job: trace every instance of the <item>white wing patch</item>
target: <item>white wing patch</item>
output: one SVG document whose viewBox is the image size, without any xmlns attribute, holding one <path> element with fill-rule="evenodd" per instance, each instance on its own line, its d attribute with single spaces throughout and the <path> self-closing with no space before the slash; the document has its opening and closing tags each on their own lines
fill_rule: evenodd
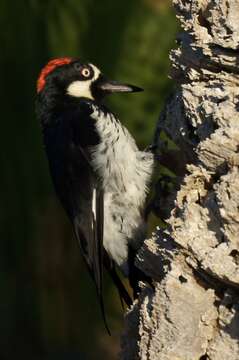
<svg viewBox="0 0 239 360">
<path fill-rule="evenodd" d="M 92 202 L 92 207 L 93 219 L 94 219 L 92 224 L 92 228 L 93 230 L 94 223 L 96 220 L 96 190 L 94 187 L 93 191 Z"/>
</svg>

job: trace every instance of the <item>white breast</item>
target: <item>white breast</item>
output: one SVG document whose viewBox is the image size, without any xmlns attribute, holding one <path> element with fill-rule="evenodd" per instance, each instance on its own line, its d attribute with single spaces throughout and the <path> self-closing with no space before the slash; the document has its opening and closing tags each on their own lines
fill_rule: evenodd
<svg viewBox="0 0 239 360">
<path fill-rule="evenodd" d="M 105 204 L 104 247 L 120 267 L 127 273 L 128 241 L 132 246 L 137 248 L 143 240 L 145 225 L 142 216 L 142 210 L 146 198 L 148 185 L 153 171 L 153 157 L 151 153 L 142 152 L 138 150 L 136 143 L 126 128 L 122 126 L 112 113 L 105 113 L 95 106 L 95 111 L 91 116 L 96 122 L 96 126 L 102 140 L 99 145 L 95 146 L 92 150 L 92 162 L 95 169 L 101 179 L 105 195 Z"/>
</svg>

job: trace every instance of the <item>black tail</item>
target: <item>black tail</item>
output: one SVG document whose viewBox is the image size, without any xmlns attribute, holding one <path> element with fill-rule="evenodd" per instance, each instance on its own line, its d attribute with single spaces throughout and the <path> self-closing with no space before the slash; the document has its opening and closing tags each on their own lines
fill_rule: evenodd
<svg viewBox="0 0 239 360">
<path fill-rule="evenodd" d="M 103 288 L 102 290 L 103 285 L 102 276 L 103 269 L 102 268 L 102 257 L 101 253 L 100 242 L 98 243 L 99 247 L 98 249 L 96 248 L 98 251 L 98 255 L 100 260 L 99 263 L 98 271 L 93 271 L 96 269 L 92 268 L 92 264 L 89 261 L 88 253 L 84 247 L 84 244 L 87 244 L 86 239 L 83 233 L 80 229 L 80 228 L 75 225 L 77 224 L 74 224 L 74 234 L 78 241 L 78 245 L 80 246 L 81 254 L 82 255 L 90 275 L 94 283 L 95 283 L 97 295 L 99 302 L 100 307 L 103 320 L 105 327 L 109 335 L 111 335 L 111 333 L 106 319 L 104 302 L 103 295 Z"/>
<path fill-rule="evenodd" d="M 109 273 L 114 283 L 118 290 L 121 301 L 122 306 L 123 308 L 123 305 L 122 298 L 124 301 L 127 305 L 129 308 L 132 304 L 132 300 L 128 292 L 123 284 L 120 279 L 114 267 L 109 271 Z"/>
<path fill-rule="evenodd" d="M 122 306 L 123 306 L 123 304 L 122 300 L 125 302 L 128 307 L 132 305 L 132 299 L 121 280 L 118 275 L 115 269 L 115 267 L 112 261 L 109 257 L 105 250 L 104 253 L 104 264 L 105 268 L 108 272 L 111 277 L 113 282 L 117 288 L 120 298 Z"/>
</svg>

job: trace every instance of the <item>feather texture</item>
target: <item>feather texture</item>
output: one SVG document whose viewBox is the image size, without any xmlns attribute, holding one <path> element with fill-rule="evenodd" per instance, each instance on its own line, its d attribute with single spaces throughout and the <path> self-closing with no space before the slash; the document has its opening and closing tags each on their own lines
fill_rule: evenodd
<svg viewBox="0 0 239 360">
<path fill-rule="evenodd" d="M 84 64 L 78 59 L 64 58 L 51 60 L 42 71 L 38 80 L 37 113 L 41 122 L 50 170 L 56 192 L 73 226 L 75 236 L 80 246 L 82 254 L 95 285 L 105 323 L 108 330 L 105 315 L 103 297 L 103 267 L 108 271 L 118 289 L 120 297 L 130 306 L 132 300 L 117 273 L 116 265 L 128 276 L 132 285 L 137 287 L 139 271 L 135 271 L 134 260 L 135 253 L 142 243 L 145 237 L 144 207 L 149 183 L 153 168 L 153 157 L 151 153 L 139 151 L 134 140 L 128 131 L 110 111 L 101 104 L 105 95 L 117 91 L 135 92 L 141 89 L 131 85 L 117 83 L 107 80 L 97 67 L 91 64 Z"/>
</svg>

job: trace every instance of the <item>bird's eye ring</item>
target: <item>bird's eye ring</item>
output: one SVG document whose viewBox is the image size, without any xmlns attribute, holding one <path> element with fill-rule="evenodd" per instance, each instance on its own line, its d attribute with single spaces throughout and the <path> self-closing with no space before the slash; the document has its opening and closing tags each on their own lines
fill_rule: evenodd
<svg viewBox="0 0 239 360">
<path fill-rule="evenodd" d="M 83 68 L 81 72 L 81 74 L 85 77 L 89 77 L 90 74 L 90 70 L 87 68 Z"/>
</svg>

